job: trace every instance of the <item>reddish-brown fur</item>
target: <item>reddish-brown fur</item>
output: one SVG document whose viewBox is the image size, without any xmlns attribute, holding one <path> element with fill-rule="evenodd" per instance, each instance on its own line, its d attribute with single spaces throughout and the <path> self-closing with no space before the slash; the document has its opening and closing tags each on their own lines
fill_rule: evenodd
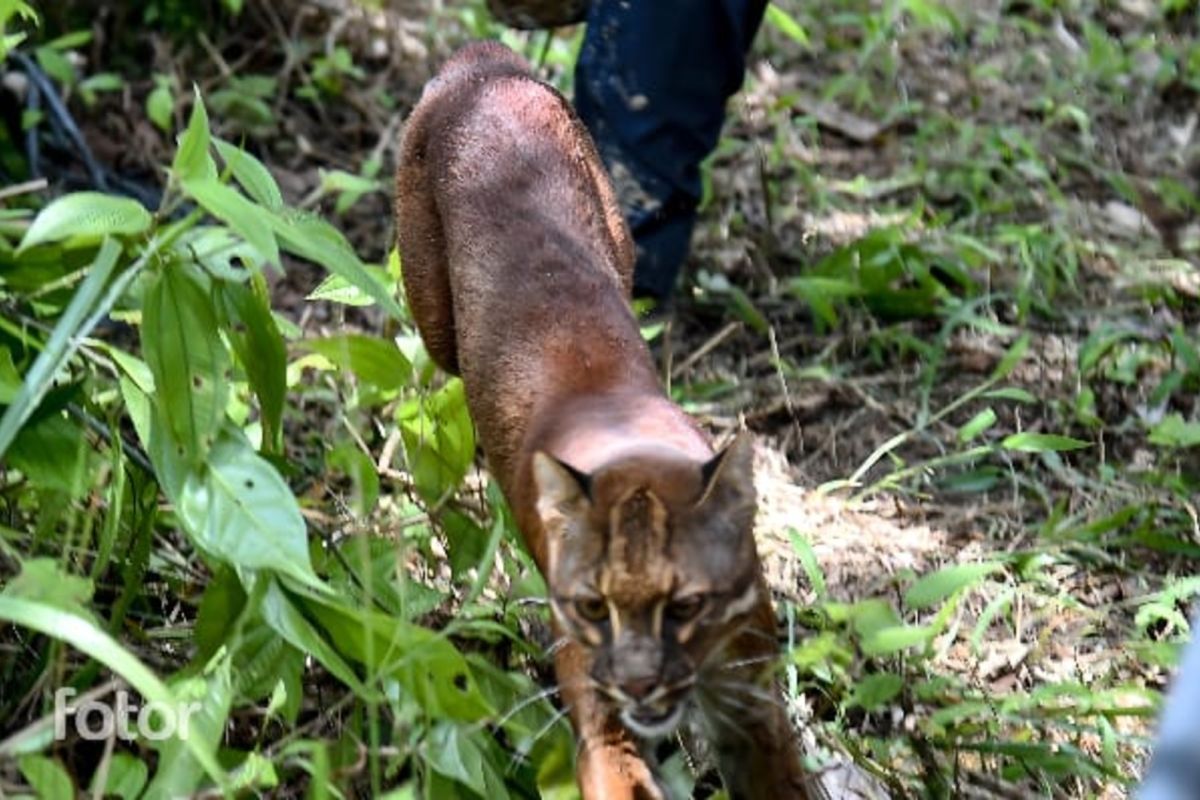
<svg viewBox="0 0 1200 800">
<path fill-rule="evenodd" d="M 774 651 L 774 620 L 751 535 L 754 500 L 747 438 L 718 457 L 694 422 L 665 396 L 628 302 L 635 250 L 591 141 L 562 96 L 531 78 L 523 61 L 499 44 L 476 44 L 457 53 L 428 86 L 407 124 L 397 178 L 398 231 L 408 302 L 428 350 L 440 367 L 462 376 L 481 444 L 549 587 L 559 632 L 578 634 L 556 652 L 556 672 L 580 742 L 578 773 L 585 799 L 662 796 L 625 724 L 603 692 L 625 697 L 647 676 L 665 687 L 672 667 L 686 663 L 685 676 L 697 683 L 711 661 L 765 659 Z M 714 723 L 723 773 L 737 797 L 803 798 L 799 760 L 789 724 L 767 688 L 752 697 L 734 725 Z M 744 601 L 734 620 L 679 622 L 669 658 L 648 631 L 690 586 L 705 593 L 704 615 L 720 616 L 722 602 Z M 602 591 L 613 612 L 603 625 L 604 646 L 593 650 L 580 642 L 601 630 L 574 614 L 578 593 Z M 630 677 L 626 654 L 644 654 L 646 674 Z M 723 676 L 753 681 L 757 672 L 743 668 Z"/>
</svg>

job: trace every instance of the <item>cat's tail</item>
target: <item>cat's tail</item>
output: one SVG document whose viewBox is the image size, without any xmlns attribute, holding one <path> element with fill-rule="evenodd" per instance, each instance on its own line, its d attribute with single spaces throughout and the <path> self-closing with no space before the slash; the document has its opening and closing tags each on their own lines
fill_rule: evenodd
<svg viewBox="0 0 1200 800">
<path fill-rule="evenodd" d="M 470 95 L 482 81 L 508 76 L 530 76 L 529 67 L 518 55 L 497 42 L 478 42 L 459 50 L 426 86 L 404 129 L 399 166 L 396 175 L 396 226 L 407 303 L 431 358 L 446 371 L 456 375 L 459 371 L 453 307 L 445 237 L 435 192 L 434 171 L 438 167 L 428 159 L 430 144 L 439 141 L 470 101 Z"/>
</svg>

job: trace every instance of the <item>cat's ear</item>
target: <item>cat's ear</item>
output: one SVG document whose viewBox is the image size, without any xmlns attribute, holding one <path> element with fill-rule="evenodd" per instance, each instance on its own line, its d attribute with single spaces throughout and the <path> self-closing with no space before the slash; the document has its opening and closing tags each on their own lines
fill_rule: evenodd
<svg viewBox="0 0 1200 800">
<path fill-rule="evenodd" d="M 727 503 L 753 503 L 755 498 L 753 463 L 753 436 L 748 432 L 743 431 L 726 447 L 701 467 L 703 490 L 697 506 L 712 502 Z"/>
<path fill-rule="evenodd" d="M 545 524 L 552 517 L 577 514 L 583 511 L 591 503 L 591 480 L 590 476 L 539 450 L 534 454 L 532 462 L 533 477 L 536 494 L 536 506 L 540 517 Z"/>
</svg>

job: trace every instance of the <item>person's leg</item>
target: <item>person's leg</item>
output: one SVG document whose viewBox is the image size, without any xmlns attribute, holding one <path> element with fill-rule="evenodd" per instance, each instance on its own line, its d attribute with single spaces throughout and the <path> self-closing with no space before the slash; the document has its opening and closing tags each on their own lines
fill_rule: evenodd
<svg viewBox="0 0 1200 800">
<path fill-rule="evenodd" d="M 609 169 L 638 248 L 634 294 L 664 301 L 670 296 L 687 252 L 701 191 L 699 164 L 718 143 L 727 99 L 742 86 L 746 54 L 764 14 L 768 0 L 593 0 L 575 76 L 575 104 Z"/>
<path fill-rule="evenodd" d="M 1184 656 L 1165 701 L 1148 774 L 1136 794 L 1137 800 L 1171 800 L 1200 797 L 1200 638 L 1195 635 L 1200 629 L 1200 613 L 1196 613 L 1192 625 L 1193 639 L 1186 648 Z"/>
</svg>

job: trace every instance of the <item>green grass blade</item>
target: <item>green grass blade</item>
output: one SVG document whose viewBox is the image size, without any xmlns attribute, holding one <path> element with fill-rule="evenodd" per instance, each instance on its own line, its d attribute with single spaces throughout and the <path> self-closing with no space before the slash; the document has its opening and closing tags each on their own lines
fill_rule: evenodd
<svg viewBox="0 0 1200 800">
<path fill-rule="evenodd" d="M 2 458 L 19 431 L 51 387 L 53 379 L 61 366 L 75 351 L 98 319 L 96 315 L 88 316 L 116 267 L 121 250 L 120 244 L 109 237 L 104 241 L 83 282 L 56 326 L 44 350 L 40 353 L 29 371 L 17 396 L 0 420 L 0 458 Z"/>
</svg>

